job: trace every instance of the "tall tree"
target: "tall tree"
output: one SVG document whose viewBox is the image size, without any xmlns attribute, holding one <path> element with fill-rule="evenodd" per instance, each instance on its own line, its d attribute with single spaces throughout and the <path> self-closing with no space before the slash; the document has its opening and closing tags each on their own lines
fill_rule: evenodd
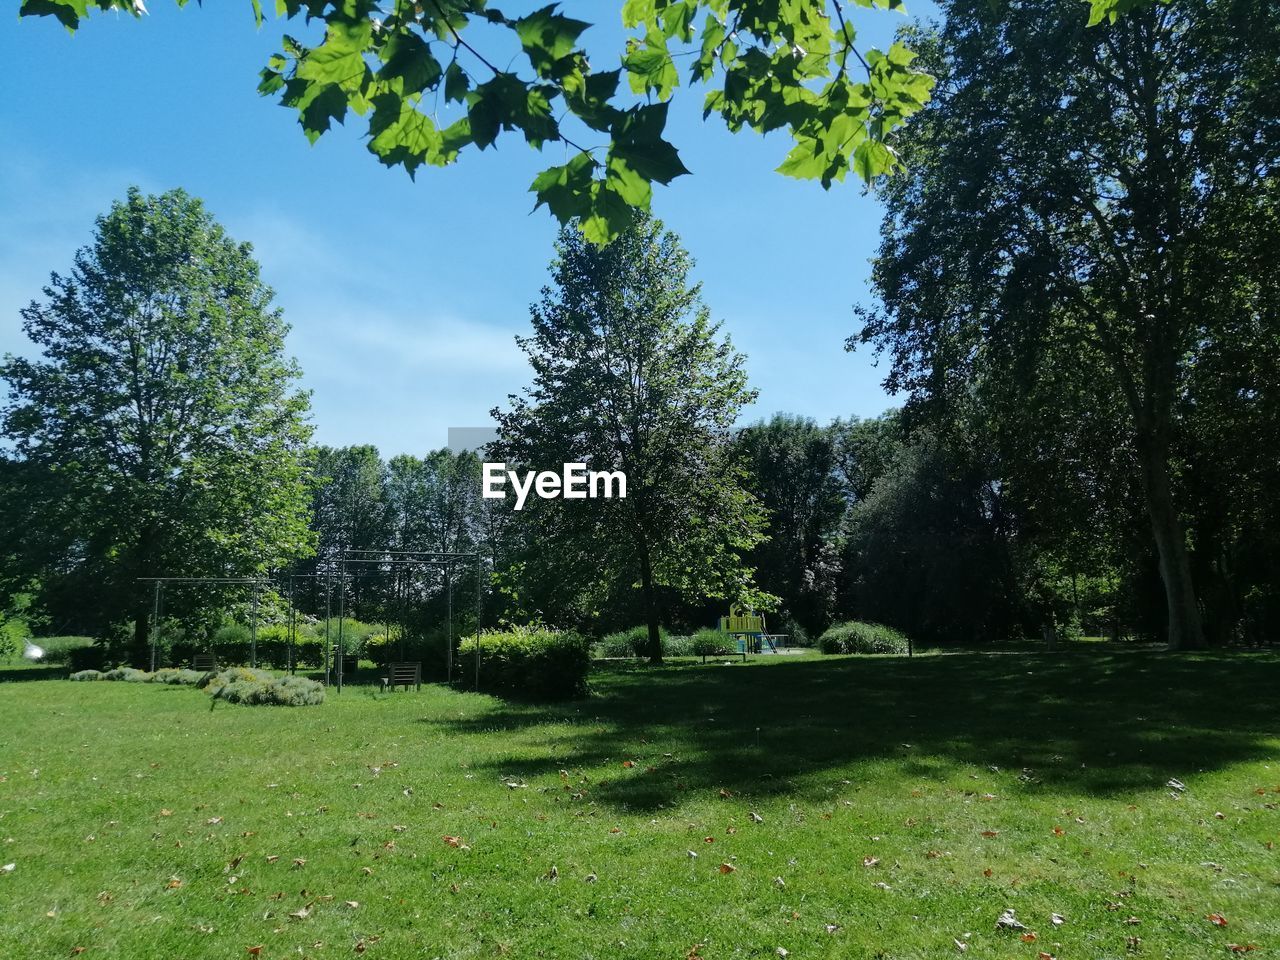
<svg viewBox="0 0 1280 960">
<path fill-rule="evenodd" d="M 689 277 L 693 262 L 676 237 L 651 217 L 638 216 L 624 234 L 602 249 L 589 244 L 575 228 L 561 231 L 551 282 L 532 311 L 533 335 L 519 340 L 533 367 L 533 384 L 506 409 L 492 411 L 500 427 L 500 449 L 510 463 L 559 471 L 564 463 L 585 462 L 595 471 L 623 471 L 628 488 L 625 499 L 547 499 L 527 508 L 538 550 L 537 562 L 562 582 L 586 591 L 638 589 L 648 631 L 650 660 L 661 661 L 661 590 L 693 596 L 755 600 L 758 596 L 741 556 L 762 538 L 762 516 L 758 503 L 743 488 L 743 472 L 730 453 L 731 430 L 742 406 L 752 399 L 742 357 L 720 333 Z"/>
<path fill-rule="evenodd" d="M 99 629 L 132 618 L 135 652 L 146 647 L 150 623 L 150 592 L 135 579 L 169 574 L 239 576 L 261 573 L 309 549 L 304 448 L 310 433 L 307 396 L 296 388 L 297 366 L 283 354 L 286 326 L 247 244 L 234 243 L 198 201 L 179 190 L 152 197 L 133 189 L 96 223 L 94 242 L 77 253 L 70 273 L 53 275 L 43 297 L 22 310 L 26 334 L 43 353 L 40 359 L 6 357 L 0 371 L 11 393 L 0 414 L 3 436 L 14 446 L 16 494 L 6 502 L 3 552 L 20 557 L 45 590 L 78 597 L 85 607 L 100 611 Z"/>
<path fill-rule="evenodd" d="M 818 634 L 829 624 L 837 571 L 837 538 L 846 503 L 836 468 L 833 433 L 807 418 L 778 414 L 769 420 L 743 428 L 735 438 L 735 448 L 748 471 L 748 487 L 768 513 L 767 536 L 749 555 L 761 588 L 781 598 L 781 612 L 796 620 L 808 633 Z"/>
<path fill-rule="evenodd" d="M 1221 311 L 1197 294 L 1212 262 L 1236 274 L 1217 278 L 1215 290 L 1248 279 L 1219 257 L 1215 246 L 1229 211 L 1261 204 L 1280 152 L 1280 60 L 1280 23 L 1267 0 L 1214 0 L 1143 7 L 1110 24 L 1084 29 L 1075 0 L 1030 1 L 947 0 L 940 35 L 914 41 L 940 79 L 938 94 L 903 135 L 906 172 L 891 182 L 875 281 L 886 310 L 868 315 L 858 339 L 889 350 L 894 364 L 887 382 L 944 412 L 981 383 L 1011 386 L 996 414 L 1022 426 L 1012 437 L 1030 449 L 1046 437 L 1035 428 L 1042 410 L 1022 400 L 1045 375 L 1097 380 L 1117 401 L 1121 428 L 1138 475 L 1166 596 L 1168 639 L 1174 648 L 1199 646 L 1204 638 L 1177 490 L 1175 452 L 1182 428 L 1178 408 L 1197 349 L 1230 334 Z"/>
</svg>

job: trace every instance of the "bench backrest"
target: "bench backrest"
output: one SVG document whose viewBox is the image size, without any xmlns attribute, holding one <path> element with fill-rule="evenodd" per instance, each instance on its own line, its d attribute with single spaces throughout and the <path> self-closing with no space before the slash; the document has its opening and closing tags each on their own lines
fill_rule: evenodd
<svg viewBox="0 0 1280 960">
<path fill-rule="evenodd" d="M 399 662 L 387 664 L 389 676 L 393 683 L 413 682 L 418 678 L 420 670 L 420 662 Z"/>
<path fill-rule="evenodd" d="M 216 669 L 216 660 L 213 654 L 195 654 L 192 658 L 192 669 L 196 670 L 211 671 Z"/>
</svg>

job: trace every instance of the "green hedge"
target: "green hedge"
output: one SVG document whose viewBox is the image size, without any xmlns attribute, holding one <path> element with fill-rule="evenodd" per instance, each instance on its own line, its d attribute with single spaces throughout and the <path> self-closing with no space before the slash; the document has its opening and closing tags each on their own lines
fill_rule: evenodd
<svg viewBox="0 0 1280 960">
<path fill-rule="evenodd" d="M 850 621 L 832 626 L 820 638 L 821 651 L 825 654 L 900 654 L 908 652 L 908 639 L 906 635 L 890 627 L 880 624 L 857 621 Z"/>
<path fill-rule="evenodd" d="M 727 634 L 713 628 L 708 628 L 697 631 L 690 639 L 690 648 L 692 655 L 706 657 L 727 655 L 738 651 L 735 640 Z"/>
<path fill-rule="evenodd" d="M 590 664 L 589 643 L 578 634 L 544 629 L 516 628 L 508 631 L 481 634 L 479 680 L 481 690 L 501 695 L 533 699 L 569 699 L 585 695 Z M 463 639 L 460 651 L 465 677 L 470 680 L 476 641 L 475 636 Z"/>
</svg>

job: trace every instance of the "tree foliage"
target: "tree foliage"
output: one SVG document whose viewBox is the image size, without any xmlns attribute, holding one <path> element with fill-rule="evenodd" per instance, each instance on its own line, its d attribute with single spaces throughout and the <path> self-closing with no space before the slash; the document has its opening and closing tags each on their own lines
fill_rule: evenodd
<svg viewBox="0 0 1280 960">
<path fill-rule="evenodd" d="M 551 283 L 532 310 L 533 334 L 519 341 L 533 368 L 533 384 L 507 408 L 492 411 L 502 433 L 498 449 L 509 465 L 558 470 L 566 462 L 585 462 L 592 470 L 621 470 L 627 477 L 627 498 L 537 501 L 526 507 L 525 535 L 531 548 L 524 561 L 591 609 L 618 592 L 637 592 L 649 634 L 651 659 L 660 660 L 661 593 L 763 602 L 741 557 L 761 539 L 762 515 L 757 501 L 744 490 L 744 474 L 730 451 L 730 432 L 742 406 L 752 398 L 741 356 L 719 333 L 689 276 L 692 263 L 676 237 L 655 220 L 640 215 L 622 236 L 599 249 L 570 227 L 561 232 Z"/>
<path fill-rule="evenodd" d="M 1130 471 L 1136 476 L 1165 587 L 1169 638 L 1175 646 L 1198 646 L 1202 637 L 1178 464 L 1188 425 L 1183 405 L 1197 362 L 1235 342 L 1238 328 L 1262 323 L 1264 298 L 1249 273 L 1255 261 L 1233 224 L 1273 222 L 1275 203 L 1271 174 L 1280 155 L 1280 114 L 1274 92 L 1279 82 L 1280 25 L 1266 2 L 1242 0 L 1146 5 L 1113 22 L 1087 29 L 1073 0 L 1024 3 L 950 0 L 941 33 L 914 41 L 940 79 L 938 95 L 901 136 L 906 171 L 885 190 L 888 209 L 874 280 L 886 310 L 867 314 L 858 342 L 877 344 L 893 358 L 888 383 L 944 419 L 963 418 L 975 402 L 987 422 L 1002 425 L 1005 460 L 1023 489 L 1075 488 L 1077 505 L 1103 496 Z M 1096 433 L 1065 423 L 1064 411 L 1092 417 Z"/>
<path fill-rule="evenodd" d="M 539 173 L 530 189 L 562 224 L 575 220 L 596 244 L 610 240 L 628 225 L 630 209 L 648 210 L 653 186 L 689 173 L 666 134 L 669 101 L 680 84 L 705 87 L 704 116 L 718 115 L 730 130 L 787 131 L 793 145 L 778 168 L 781 173 L 830 185 L 853 172 L 867 182 L 896 166 L 891 132 L 927 101 L 933 80 L 911 66 L 915 54 L 899 43 L 885 51 L 856 48 L 856 32 L 841 0 L 623 0 L 620 15 L 629 35 L 620 60 L 606 69 L 594 67 L 581 38 L 592 24 L 563 14 L 555 2 L 520 16 L 510 15 L 484 0 L 397 0 L 388 6 L 369 0 L 277 0 L 276 13 L 288 19 L 323 23 L 323 37 L 310 43 L 289 35 L 261 73 L 260 91 L 296 112 L 304 133 L 313 141 L 352 114 L 367 119 L 367 147 L 382 163 L 415 173 L 422 165 L 447 166 L 469 147 L 484 150 L 509 133 L 540 150 L 548 144 L 565 148 L 570 158 Z M 22 16 L 52 16 L 74 31 L 92 8 L 145 13 L 141 0 L 22 0 Z M 852 0 L 853 6 L 899 10 L 903 0 Z M 448 119 L 449 104 L 457 104 L 456 119 Z"/>
<path fill-rule="evenodd" d="M 26 334 L 43 353 L 39 359 L 6 357 L 0 372 L 11 394 L 0 413 L 0 428 L 13 449 L 0 552 L 15 557 L 17 577 L 38 577 L 46 601 L 94 613 L 99 631 L 126 618 L 134 618 L 136 643 L 146 645 L 151 592 L 134 578 L 165 575 L 242 576 L 261 573 L 308 550 L 304 446 L 309 436 L 308 398 L 296 388 L 297 367 L 284 356 L 285 324 L 247 244 L 237 244 L 216 224 L 201 203 L 179 190 L 149 197 L 134 189 L 97 222 L 93 243 L 76 254 L 70 273 L 53 275 L 42 299 L 22 310 Z"/>
</svg>

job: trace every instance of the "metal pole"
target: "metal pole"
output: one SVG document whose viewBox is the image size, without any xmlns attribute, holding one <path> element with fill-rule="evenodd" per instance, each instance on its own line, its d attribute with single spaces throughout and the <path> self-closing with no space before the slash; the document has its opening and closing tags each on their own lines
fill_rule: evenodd
<svg viewBox="0 0 1280 960">
<path fill-rule="evenodd" d="M 480 643 L 482 608 L 482 574 L 480 557 L 477 551 L 476 560 L 476 613 L 477 619 L 475 637 L 475 690 L 479 691 L 481 654 Z"/>
<path fill-rule="evenodd" d="M 340 561 L 340 568 L 339 585 L 340 589 L 339 602 L 338 647 L 336 668 L 337 688 L 338 693 L 342 693 L 344 673 L 344 635 L 345 613 L 346 558 L 344 553 Z"/>
<path fill-rule="evenodd" d="M 288 663 L 290 675 L 294 675 L 296 671 L 296 641 L 297 621 L 296 598 L 296 575 L 290 574 L 290 615 Z"/>
<path fill-rule="evenodd" d="M 151 633 L 150 668 L 151 672 L 155 673 L 157 662 L 157 633 L 159 629 L 160 611 L 160 596 L 161 584 L 158 580 L 155 584 L 153 603 L 153 620 Z"/>
<path fill-rule="evenodd" d="M 251 632 L 251 668 L 257 669 L 256 645 L 258 618 L 259 594 L 259 584 L 256 580 L 253 585 L 252 600 L 250 634 Z"/>
<path fill-rule="evenodd" d="M 446 664 L 447 682 L 452 684 L 453 654 L 453 594 L 451 570 L 451 566 L 447 566 L 445 571 L 447 591 L 447 621 L 446 625 L 447 637 L 447 660 Z"/>
<path fill-rule="evenodd" d="M 324 640 L 322 655 L 326 686 L 330 681 L 330 657 L 332 606 L 332 565 L 331 560 L 326 562 L 326 606 Z"/>
</svg>

